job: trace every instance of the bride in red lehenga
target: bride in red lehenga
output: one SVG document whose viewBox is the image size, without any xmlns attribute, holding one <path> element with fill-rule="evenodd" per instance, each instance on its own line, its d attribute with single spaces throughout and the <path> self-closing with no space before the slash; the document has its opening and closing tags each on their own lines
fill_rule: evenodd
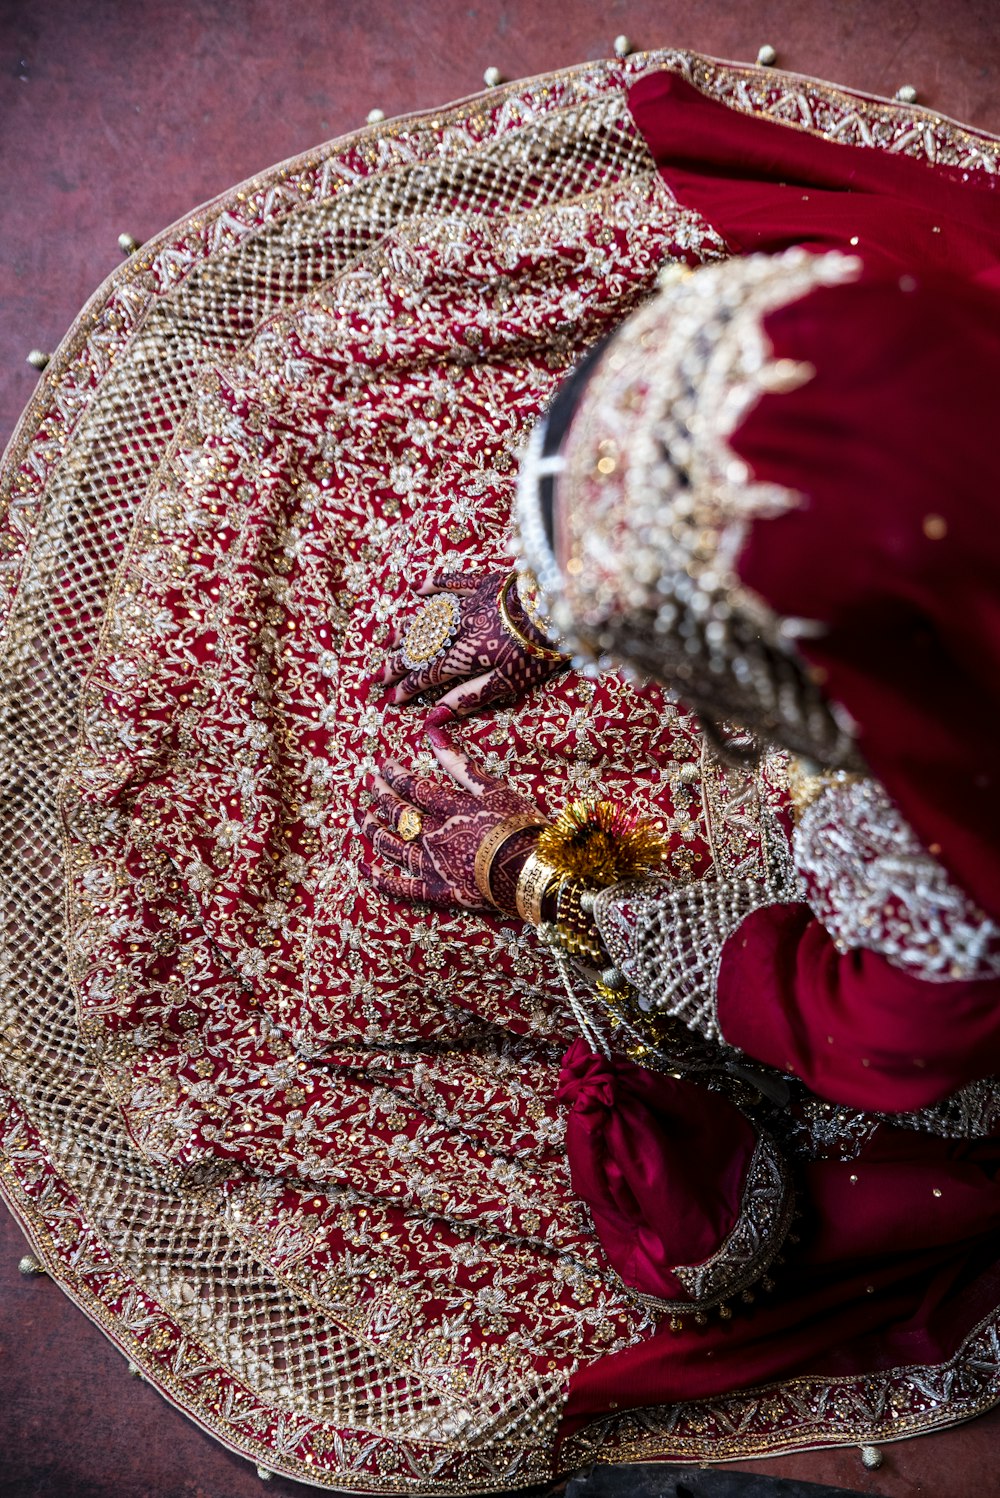
<svg viewBox="0 0 1000 1498">
<path fill-rule="evenodd" d="M 377 127 L 265 175 L 167 231 L 104 288 L 53 364 L 8 453 L 8 747 L 17 757 L 9 850 L 14 928 L 0 1136 L 3 1190 L 53 1274 L 169 1397 L 233 1448 L 288 1476 L 359 1491 L 453 1493 L 526 1486 L 592 1460 L 725 1459 L 817 1444 L 891 1439 L 963 1420 L 1000 1399 L 997 1133 L 998 812 L 989 743 L 996 639 L 989 406 L 1000 347 L 995 141 L 929 115 L 781 75 L 670 52 L 532 81 L 439 114 Z M 509 521 L 521 464 L 520 539 L 536 581 L 516 576 Z M 50 946 L 65 881 L 69 962 Z"/>
</svg>

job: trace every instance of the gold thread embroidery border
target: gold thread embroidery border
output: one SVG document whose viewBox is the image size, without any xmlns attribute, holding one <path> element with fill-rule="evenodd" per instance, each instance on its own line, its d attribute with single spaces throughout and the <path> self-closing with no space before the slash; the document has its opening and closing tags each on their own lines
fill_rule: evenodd
<svg viewBox="0 0 1000 1498">
<path fill-rule="evenodd" d="M 45 443 L 39 443 L 37 455 L 33 450 L 35 446 L 32 421 L 40 422 L 44 414 L 50 411 L 71 410 L 77 395 L 77 415 L 81 406 L 90 399 L 88 384 L 91 373 L 103 377 L 111 366 L 112 354 L 121 350 L 127 345 L 129 333 L 116 340 L 114 329 L 96 327 L 95 311 L 108 305 L 105 300 L 108 287 L 113 287 L 116 294 L 126 290 L 149 266 L 141 259 L 133 257 L 136 263 L 127 263 L 97 292 L 74 325 L 25 413 L 8 450 L 5 472 L 11 476 L 7 483 L 14 483 L 16 468 L 26 463 L 29 472 L 23 475 L 28 481 L 24 485 L 14 484 L 19 491 L 16 497 L 18 533 L 14 535 L 14 544 L 7 548 L 8 554 L 23 555 L 26 536 L 30 537 L 34 519 L 30 512 L 31 496 L 39 497 L 51 467 L 46 465 Z M 710 89 L 720 92 L 731 86 L 735 90 L 748 79 L 761 85 L 765 82 L 770 86 L 781 85 L 781 75 L 716 63 L 709 59 L 697 59 L 691 54 L 663 53 L 633 59 L 620 71 L 625 77 L 638 71 L 640 67 L 655 65 L 662 57 L 664 65 L 675 66 L 678 71 L 701 66 Z M 20 1183 L 13 1174 L 12 1167 L 5 1160 L 3 1188 L 18 1214 L 36 1236 L 43 1256 L 53 1268 L 51 1239 L 43 1237 L 44 1229 L 38 1207 L 26 1196 L 18 1198 Z M 959 141 L 971 152 L 979 151 L 979 161 L 970 160 L 970 165 L 978 165 L 987 170 L 995 169 L 996 153 L 995 143 L 988 136 L 965 130 L 935 116 L 931 125 L 957 150 Z M 997 1385 L 995 1380 L 989 1394 L 980 1395 L 978 1400 L 970 1399 L 956 1414 L 954 1402 L 944 1415 L 938 1410 L 925 1410 L 907 1418 L 906 1434 L 914 1433 L 915 1428 L 930 1428 L 964 1419 L 995 1402 Z M 206 260 L 222 252 L 240 240 L 240 231 L 224 221 L 227 203 L 238 213 L 239 192 L 235 191 L 209 207 L 217 213 L 213 222 L 217 239 L 204 250 Z M 930 160 L 943 160 L 937 148 L 938 135 L 933 135 L 929 147 L 925 132 L 924 138 L 898 136 L 902 144 L 895 147 Z M 809 91 L 830 103 L 846 108 L 856 104 L 858 97 L 828 85 L 810 84 Z M 502 105 L 506 107 L 512 98 L 524 97 L 530 93 L 530 84 L 520 83 L 497 92 L 494 102 L 481 108 L 484 116 Z M 538 80 L 538 85 L 558 86 L 561 79 L 593 76 L 603 71 L 605 87 L 612 70 L 605 64 L 596 68 L 572 70 L 548 80 Z M 70 354 L 84 347 L 92 360 L 88 370 L 67 371 Z M 879 116 L 898 122 L 906 112 L 906 107 L 893 105 L 887 102 L 878 104 Z M 651 1436 L 644 1447 L 641 1437 L 633 1449 L 663 1453 L 663 1433 Z M 352 141 L 363 138 L 391 136 L 399 127 L 395 125 L 373 129 L 348 139 Z M 62 425 L 59 437 L 46 439 L 50 450 L 59 447 L 59 439 L 72 434 L 72 426 Z M 12 1146 L 15 1152 L 21 1151 L 27 1142 L 16 1126 Z M 983 1323 L 980 1332 L 992 1332 L 994 1353 L 996 1345 L 996 1329 L 993 1320 Z M 286 166 L 285 175 L 299 163 L 312 163 L 316 157 L 311 153 Z M 316 1475 L 304 1470 L 288 1473 L 307 1481 L 317 1482 Z M 974 1334 L 966 1344 L 965 1355 L 974 1358 L 977 1353 Z M 154 248 L 161 244 L 165 250 L 171 242 L 169 229 L 154 242 Z M 272 184 L 275 173 L 267 173 L 253 180 L 253 184 Z M 443 117 L 440 111 L 434 115 L 420 117 L 438 126 Z M 67 1267 L 64 1272 L 64 1281 L 69 1289 L 75 1269 Z M 274 1453 L 270 1448 L 261 1448 L 265 1461 L 272 1464 Z M 858 1431 L 853 1429 L 849 1435 L 839 1434 L 836 1439 L 858 1440 Z M 193 215 L 182 221 L 181 228 L 189 224 L 201 230 Z M 919 122 L 926 122 L 927 111 L 911 111 Z M 755 104 L 752 100 L 747 104 L 736 104 L 732 107 L 765 108 L 765 104 Z M 812 1435 L 812 1440 L 831 1440 L 828 1431 Z M 929 1370 L 919 1367 L 914 1375 L 926 1381 Z M 868 1438 L 875 1438 L 875 1428 L 869 1424 L 864 1427 Z M 246 1455 L 245 1437 L 241 1437 L 244 1444 L 232 1447 Z M 168 257 L 163 263 L 168 275 L 173 275 Z M 840 1380 L 836 1387 L 849 1388 L 851 1381 Z M 772 1444 L 768 1449 L 787 1449 L 787 1441 L 784 1445 Z M 229 1444 L 219 1427 L 213 1432 Z M 288 195 L 294 198 L 298 184 L 293 184 Z M 80 384 L 75 387 L 73 377 L 81 374 Z M 897 1376 L 905 1377 L 908 1370 L 897 1370 Z M 98 332 L 103 334 L 103 347 L 99 346 Z M 960 1359 L 954 1359 L 946 1368 L 958 1365 Z M 800 118 L 799 125 L 815 129 Z M 462 112 L 457 109 L 451 112 L 454 119 Z M 880 1426 L 878 1434 L 884 1440 L 885 1434 Z M 822 1388 L 829 1389 L 835 1386 L 828 1382 Z M 174 282 L 166 287 L 167 295 L 172 289 Z M 36 475 L 38 483 L 32 482 L 31 473 Z M 783 123 L 795 125 L 793 121 L 786 119 Z M 447 1491 L 460 1491 L 451 1485 Z M 614 1438 L 609 1436 L 609 1443 L 614 1445 Z M 105 1322 L 104 1329 L 113 1335 Z M 719 1448 L 717 1443 L 713 1450 L 718 1454 Z M 68 372 L 70 377 L 59 383 Z M 983 150 L 983 143 L 991 150 Z M 320 1479 L 321 1484 L 331 1479 Z M 188 1412 L 197 1417 L 188 1406 Z M 656 1440 L 662 1444 L 655 1448 Z M 395 1485 L 391 1490 L 400 1491 Z M 273 203 L 268 210 L 273 211 Z"/>
</svg>

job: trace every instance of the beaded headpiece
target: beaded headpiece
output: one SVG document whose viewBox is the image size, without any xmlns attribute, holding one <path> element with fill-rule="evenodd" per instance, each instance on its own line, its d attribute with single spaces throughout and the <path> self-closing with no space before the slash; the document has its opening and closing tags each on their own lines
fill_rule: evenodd
<svg viewBox="0 0 1000 1498">
<path fill-rule="evenodd" d="M 778 256 L 754 256 L 697 269 L 670 268 L 654 298 L 624 324 L 596 361 L 559 452 L 547 454 L 545 424 L 536 429 L 521 468 L 517 515 L 522 563 L 540 586 L 539 608 L 578 656 L 602 667 L 623 662 L 669 685 L 686 703 L 713 721 L 728 719 L 827 764 L 851 763 L 855 756 L 849 717 L 824 697 L 795 648 L 795 641 L 816 630 L 809 620 L 781 618 L 739 580 L 735 567 L 751 522 L 797 505 L 802 497 L 777 484 L 757 482 L 727 441 L 760 396 L 794 390 L 814 376 L 812 365 L 771 356 L 763 318 L 818 288 L 856 279 L 862 268 L 859 259 L 837 253 L 814 255 L 795 248 Z M 540 512 L 540 483 L 552 474 L 558 492 L 559 564 L 549 543 Z"/>
</svg>

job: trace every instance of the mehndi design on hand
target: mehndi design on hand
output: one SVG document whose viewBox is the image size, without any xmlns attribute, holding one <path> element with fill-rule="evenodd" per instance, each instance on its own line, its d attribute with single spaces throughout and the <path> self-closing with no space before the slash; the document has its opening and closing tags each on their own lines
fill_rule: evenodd
<svg viewBox="0 0 1000 1498">
<path fill-rule="evenodd" d="M 475 856 L 482 841 L 495 825 L 515 816 L 541 816 L 532 801 L 483 773 L 446 740 L 433 745 L 436 756 L 452 778 L 449 782 L 415 774 L 394 763 L 385 766 L 375 781 L 376 793 L 368 812 L 359 818 L 363 830 L 371 843 L 377 863 L 362 865 L 362 872 L 380 892 L 390 897 L 479 910 L 493 909 L 476 887 Z M 522 829 L 503 843 L 492 864 L 491 889 L 495 903 L 512 914 L 518 873 L 538 834 L 532 829 Z M 421 819 L 420 835 L 406 842 L 396 831 L 409 809 L 415 808 Z"/>
<path fill-rule="evenodd" d="M 389 700 L 397 704 L 453 684 L 440 700 L 457 716 L 467 716 L 487 706 L 515 701 L 531 689 L 568 665 L 567 659 L 552 656 L 550 645 L 521 607 L 515 588 L 508 589 L 504 603 L 516 632 L 505 626 L 498 599 L 510 571 L 472 575 L 443 569 L 419 591 L 423 597 L 449 596 L 457 599 L 461 613 L 457 627 L 449 632 L 448 644 L 430 659 L 412 670 L 401 647 L 410 626 L 408 621 L 397 631 L 394 650 L 382 674 L 382 685 L 394 687 Z"/>
</svg>

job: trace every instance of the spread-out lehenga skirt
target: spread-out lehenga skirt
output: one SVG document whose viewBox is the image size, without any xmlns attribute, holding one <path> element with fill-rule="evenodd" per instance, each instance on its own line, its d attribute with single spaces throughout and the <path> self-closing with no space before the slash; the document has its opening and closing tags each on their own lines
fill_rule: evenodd
<svg viewBox="0 0 1000 1498">
<path fill-rule="evenodd" d="M 567 1176 L 556 1078 L 575 1027 L 555 972 L 530 937 L 506 922 L 385 902 L 361 881 L 355 813 L 374 765 L 392 755 L 430 768 L 417 710 L 384 706 L 367 684 L 415 587 L 445 557 L 474 565 L 503 556 L 518 450 L 533 419 L 578 356 L 647 296 L 664 261 L 696 263 L 728 253 L 717 230 L 668 191 L 627 109 L 628 82 L 651 64 L 672 70 L 730 107 L 834 139 L 995 172 L 998 143 L 906 106 L 866 100 L 816 82 L 667 51 L 520 82 L 438 112 L 373 126 L 273 169 L 196 211 L 133 254 L 90 301 L 51 362 L 7 452 L 2 478 L 4 964 L 0 1032 L 0 1184 L 50 1274 L 167 1397 L 230 1448 L 280 1474 L 357 1491 L 456 1493 L 526 1486 L 591 1460 L 724 1458 L 912 1433 L 965 1419 L 1000 1398 L 996 1277 L 985 1237 L 929 1234 L 902 1265 L 858 1218 L 827 1256 L 817 1247 L 854 1159 L 891 1171 L 908 1150 L 945 1175 L 971 1147 L 817 1105 L 797 1119 L 804 1255 L 753 1308 L 676 1333 L 611 1273 Z M 571 674 L 463 730 L 481 764 L 554 807 L 571 791 L 627 796 L 668 819 L 677 878 L 761 868 L 761 801 L 781 796 L 779 771 L 766 780 L 718 764 L 689 720 L 655 690 Z"/>
</svg>

